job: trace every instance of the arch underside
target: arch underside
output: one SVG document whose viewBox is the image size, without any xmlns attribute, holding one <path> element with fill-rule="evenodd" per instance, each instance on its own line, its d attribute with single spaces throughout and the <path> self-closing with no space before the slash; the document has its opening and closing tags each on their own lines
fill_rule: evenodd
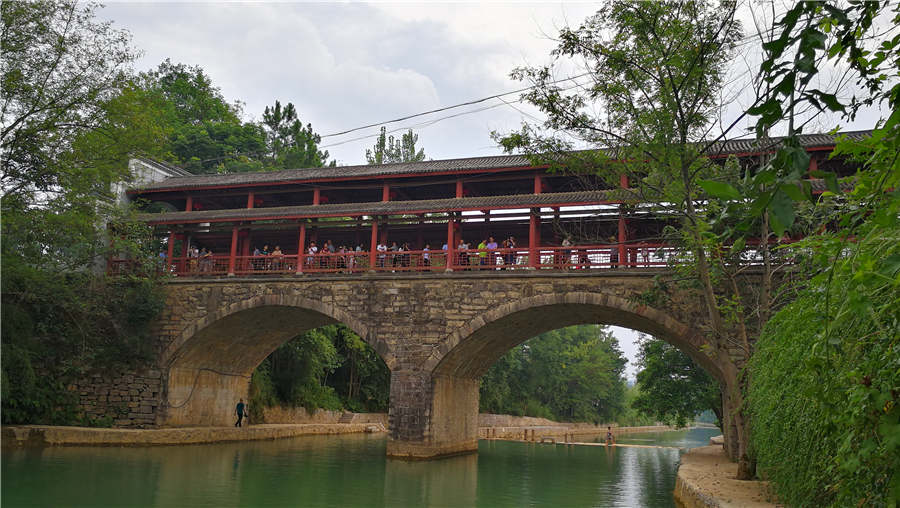
<svg viewBox="0 0 900 508">
<path fill-rule="evenodd" d="M 721 379 L 721 373 L 711 358 L 700 349 L 702 339 L 688 326 L 657 310 L 635 305 L 618 298 L 588 293 L 579 295 L 570 294 L 536 298 L 512 303 L 504 308 L 495 309 L 454 333 L 448 340 L 442 356 L 432 355 L 433 377 L 449 377 L 478 379 L 509 350 L 533 337 L 549 331 L 580 324 L 613 325 L 632 329 L 666 341 L 686 353 L 717 379 Z"/>
<path fill-rule="evenodd" d="M 326 325 L 343 322 L 368 342 L 368 331 L 351 317 L 318 302 L 295 301 L 296 298 L 274 298 L 270 296 L 247 300 L 204 318 L 187 328 L 165 354 L 167 368 L 167 380 L 162 424 L 175 426 L 192 425 L 225 425 L 233 423 L 234 408 L 239 398 L 248 399 L 250 379 L 255 368 L 278 347 L 289 340 L 310 330 Z M 385 359 L 382 351 L 378 353 Z"/>
</svg>

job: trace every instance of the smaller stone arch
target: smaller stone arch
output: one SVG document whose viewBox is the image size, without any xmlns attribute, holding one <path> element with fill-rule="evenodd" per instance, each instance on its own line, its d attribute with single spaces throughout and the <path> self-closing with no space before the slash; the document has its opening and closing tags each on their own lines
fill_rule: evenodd
<svg viewBox="0 0 900 508">
<path fill-rule="evenodd" d="M 199 332 L 229 316 L 248 310 L 264 307 L 282 307 L 309 310 L 331 319 L 327 324 L 340 322 L 346 325 L 377 351 L 390 370 L 397 361 L 386 343 L 380 339 L 373 339 L 368 327 L 363 322 L 339 307 L 316 300 L 297 295 L 278 294 L 259 295 L 233 303 L 209 313 L 187 325 L 163 351 L 161 355 L 161 365 L 167 366 L 177 359 L 179 351 L 187 342 Z"/>
<path fill-rule="evenodd" d="M 255 296 L 216 309 L 187 325 L 161 354 L 161 364 L 165 369 L 166 382 L 163 400 L 162 423 L 169 425 L 223 425 L 229 423 L 237 399 L 248 396 L 250 377 L 254 369 L 277 347 L 298 334 L 322 326 L 340 322 L 346 325 L 373 347 L 390 369 L 398 362 L 386 344 L 379 340 L 374 341 L 368 327 L 345 310 L 330 304 L 301 296 L 275 293 Z"/>
</svg>

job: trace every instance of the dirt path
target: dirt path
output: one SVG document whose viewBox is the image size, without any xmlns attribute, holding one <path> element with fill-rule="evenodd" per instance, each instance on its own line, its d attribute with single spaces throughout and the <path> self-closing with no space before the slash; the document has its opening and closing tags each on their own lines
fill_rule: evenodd
<svg viewBox="0 0 900 508">
<path fill-rule="evenodd" d="M 779 506 L 768 492 L 767 482 L 736 480 L 737 464 L 729 461 L 720 445 L 713 445 L 693 449 L 682 455 L 677 477 L 674 495 L 678 506 L 690 508 L 699 507 L 746 507 L 750 508 Z"/>
</svg>

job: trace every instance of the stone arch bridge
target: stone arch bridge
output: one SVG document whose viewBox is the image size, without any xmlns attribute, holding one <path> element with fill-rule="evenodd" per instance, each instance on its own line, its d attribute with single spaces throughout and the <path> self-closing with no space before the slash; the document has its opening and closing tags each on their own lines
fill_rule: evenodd
<svg viewBox="0 0 900 508">
<path fill-rule="evenodd" d="M 537 334 L 575 324 L 606 324 L 631 328 L 664 339 L 688 354 L 723 383 L 723 355 L 744 358 L 741 350 L 713 351 L 705 338 L 705 312 L 699 297 L 687 291 L 669 291 L 664 303 L 654 307 L 639 303 L 639 297 L 657 285 L 655 277 L 668 278 L 664 270 L 610 271 L 448 273 L 442 274 L 370 274 L 339 276 L 264 278 L 177 279 L 169 283 L 166 305 L 155 332 L 156 361 L 150 381 L 154 400 L 144 400 L 143 423 L 160 426 L 231 425 L 236 399 L 248 397 L 250 376 L 257 365 L 282 343 L 309 329 L 336 322 L 349 326 L 376 350 L 391 371 L 388 455 L 397 457 L 428 458 L 477 450 L 479 379 L 496 360 L 513 347 Z M 735 434 L 726 423 L 726 434 Z"/>
</svg>

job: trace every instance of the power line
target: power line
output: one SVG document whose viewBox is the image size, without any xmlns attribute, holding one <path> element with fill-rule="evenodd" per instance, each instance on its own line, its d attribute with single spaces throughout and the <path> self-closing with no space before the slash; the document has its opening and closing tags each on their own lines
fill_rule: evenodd
<svg viewBox="0 0 900 508">
<path fill-rule="evenodd" d="M 536 121 L 540 120 L 531 115 L 520 110 L 499 96 L 495 96 L 486 99 L 496 98 L 503 102 L 501 103 L 469 110 L 454 114 L 415 124 L 409 124 L 386 131 L 386 135 L 409 129 L 419 129 L 427 127 L 437 123 L 441 121 L 497 108 L 505 105 L 510 107 L 522 114 L 530 117 Z M 369 134 L 321 146 L 323 149 L 372 138 L 380 136 L 380 132 L 376 134 Z M 581 75 L 556 81 L 554 83 L 577 79 L 591 73 L 586 73 Z M 585 84 L 576 82 L 575 85 L 565 88 L 560 89 L 560 91 L 567 91 Z M 520 98 L 512 102 L 522 102 L 523 99 Z M 510 92 L 508 93 L 499 95 L 506 95 L 519 92 Z M 363 129 L 367 127 L 361 127 L 353 130 Z M 536 85 L 528 88 L 534 88 Z"/>
<path fill-rule="evenodd" d="M 402 121 L 426 115 L 453 109 L 464 106 L 476 104 L 489 100 L 502 97 L 508 95 L 520 93 L 537 87 L 549 84 L 554 84 L 566 81 L 574 80 L 591 74 L 591 72 L 586 72 L 579 75 L 565 78 L 547 83 L 537 84 L 526 87 L 516 90 L 489 96 L 428 111 L 381 122 L 374 123 L 342 131 L 319 136 L 323 138 L 338 136 L 369 128 Z"/>
<path fill-rule="evenodd" d="M 339 136 L 373 127 L 377 127 L 385 125 L 461 107 L 481 103 L 493 99 L 523 92 L 540 86 L 544 86 L 573 80 L 594 74 L 590 71 L 581 74 L 545 83 L 537 84 L 511 91 L 497 94 L 431 110 L 381 122 L 373 123 L 337 132 L 321 135 L 320 138 L 325 138 Z M 763 34 L 756 33 L 742 38 L 735 43 L 734 50 L 755 41 L 753 39 L 762 39 Z M 355 138 L 346 142 L 364 139 L 372 136 L 366 136 L 359 138 Z M 328 145 L 322 147 L 336 146 L 345 143 L 341 142 Z M 766 30 L 766 34 L 774 33 L 775 29 Z M 455 115 L 445 118 L 450 118 L 460 115 Z M 405 127 L 398 130 L 402 130 L 409 127 Z M 389 132 L 396 132 L 396 129 Z"/>
</svg>

